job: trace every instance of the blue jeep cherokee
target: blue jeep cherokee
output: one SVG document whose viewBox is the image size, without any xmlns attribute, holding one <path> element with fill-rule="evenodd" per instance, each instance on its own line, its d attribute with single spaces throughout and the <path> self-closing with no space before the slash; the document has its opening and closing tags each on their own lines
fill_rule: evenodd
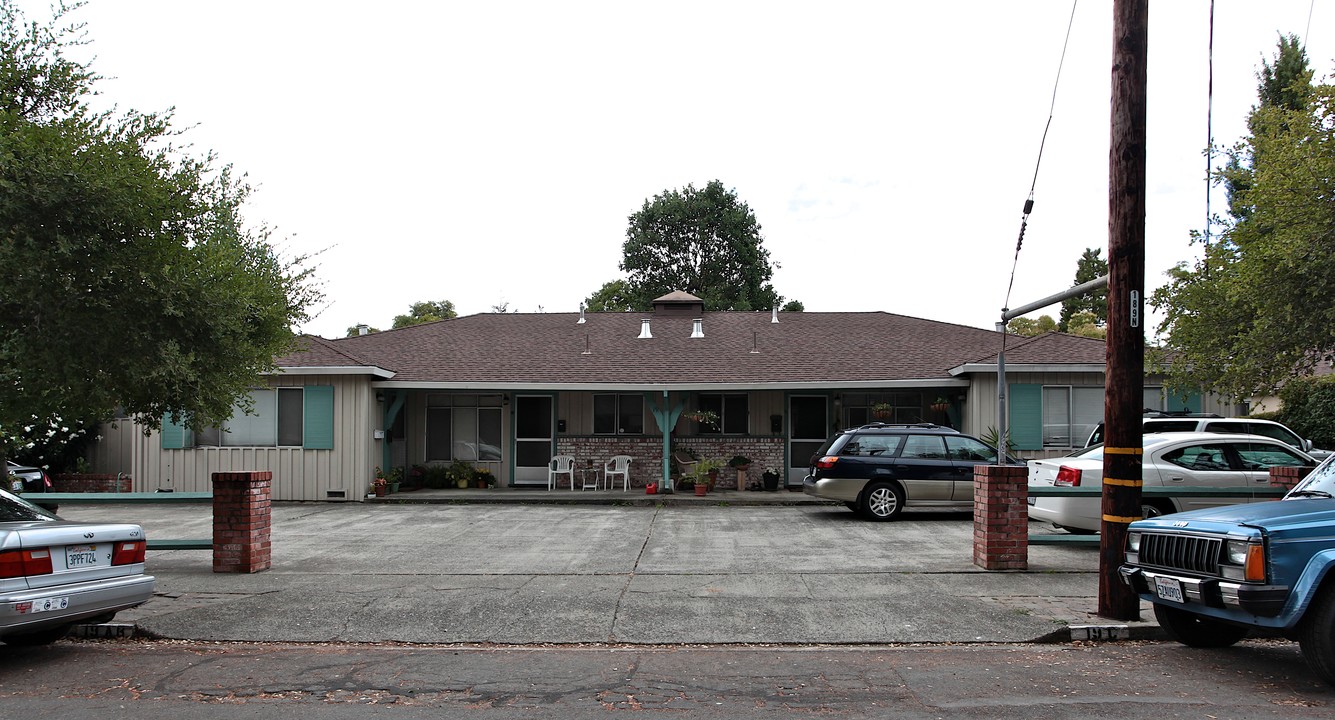
<svg viewBox="0 0 1335 720">
<path fill-rule="evenodd" d="M 1226 647 L 1242 639 L 1250 628 L 1265 628 L 1297 641 L 1309 666 L 1322 680 L 1335 685 L 1335 572 L 1335 457 L 1322 463 L 1280 501 L 1228 506 L 1160 516 L 1130 524 L 1124 563 L 1119 574 L 1144 599 L 1153 603 L 1156 620 L 1173 639 L 1193 647 Z"/>
</svg>

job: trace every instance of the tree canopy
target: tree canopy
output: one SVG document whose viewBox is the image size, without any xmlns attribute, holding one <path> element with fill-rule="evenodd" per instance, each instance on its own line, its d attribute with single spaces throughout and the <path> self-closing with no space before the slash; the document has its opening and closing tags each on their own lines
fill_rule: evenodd
<svg viewBox="0 0 1335 720">
<path fill-rule="evenodd" d="M 1057 322 L 1050 315 L 1043 315 L 1038 318 L 1018 317 L 1011 320 L 1007 323 L 1006 330 L 1010 333 L 1023 336 L 1035 336 L 1050 332 L 1057 331 Z"/>
<path fill-rule="evenodd" d="M 1069 298 L 1063 301 L 1057 329 L 1062 332 L 1075 332 L 1071 327 L 1073 317 L 1081 313 L 1089 313 L 1096 328 L 1102 328 L 1106 325 L 1108 311 L 1106 287 L 1083 295 Z M 1102 248 L 1086 248 L 1078 262 L 1073 287 L 1096 279 L 1108 273 L 1108 262 L 1101 256 Z M 1085 328 L 1091 323 L 1083 320 L 1080 325 Z"/>
<path fill-rule="evenodd" d="M 69 423 L 105 419 L 118 406 L 151 428 L 169 414 L 190 425 L 219 424 L 231 416 L 233 407 L 294 343 L 291 326 L 304 320 L 322 297 L 303 258 L 285 259 L 269 244 L 269 228 L 247 228 L 241 212 L 252 189 L 212 155 L 191 158 L 175 146 L 171 113 L 93 111 L 88 104 L 100 79 L 87 65 L 69 58 L 68 50 L 81 43 L 83 25 L 69 23 L 70 8 L 58 7 L 49 23 L 27 22 L 12 0 L 0 0 L 0 268 L 0 436 L 12 439 L 26 426 L 48 425 L 51 417 L 64 416 Z"/>
<path fill-rule="evenodd" d="M 394 318 L 392 327 L 396 329 L 436 321 L 456 318 L 458 314 L 452 301 L 446 300 L 430 301 L 416 302 L 411 305 L 409 313 L 405 315 L 399 315 Z"/>
<path fill-rule="evenodd" d="M 1292 36 L 1281 40 L 1274 65 L 1268 64 L 1258 73 L 1260 102 L 1249 115 L 1250 134 L 1230 151 L 1230 160 L 1216 178 L 1230 187 L 1230 217 L 1217 241 L 1208 245 L 1199 261 L 1181 264 L 1169 272 L 1169 282 L 1153 295 L 1152 303 L 1165 314 L 1159 329 L 1174 386 L 1206 389 L 1233 398 L 1270 393 L 1288 378 L 1307 374 L 1318 361 L 1335 356 L 1335 269 L 1329 260 L 1335 252 L 1335 88 L 1328 84 L 1313 86 L 1301 45 Z"/>
<path fill-rule="evenodd" d="M 633 309 L 648 309 L 653 299 L 678 289 L 700 297 L 709 310 L 748 310 L 778 307 L 782 300 L 770 283 L 775 268 L 764 245 L 760 226 L 750 207 L 715 179 L 700 190 L 689 184 L 681 190 L 666 190 L 630 216 L 620 269 L 628 273 L 629 303 Z"/>
<path fill-rule="evenodd" d="M 607 282 L 596 292 L 584 300 L 584 308 L 591 312 L 621 312 L 642 309 L 634 304 L 634 296 L 628 282 L 622 279 Z"/>
</svg>

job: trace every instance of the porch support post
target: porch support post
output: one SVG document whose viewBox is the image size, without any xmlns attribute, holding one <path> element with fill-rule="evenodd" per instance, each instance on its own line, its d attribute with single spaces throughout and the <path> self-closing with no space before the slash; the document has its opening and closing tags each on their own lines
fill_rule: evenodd
<svg viewBox="0 0 1335 720">
<path fill-rule="evenodd" d="M 679 400 L 675 405 L 670 405 L 669 390 L 662 390 L 662 406 L 655 401 L 654 393 L 645 392 L 646 401 L 662 433 L 663 441 L 662 464 L 662 471 L 660 487 L 669 492 L 673 490 L 670 474 L 671 432 L 684 409 L 684 402 Z"/>
<path fill-rule="evenodd" d="M 394 391 L 394 397 L 385 411 L 383 426 L 385 435 L 382 445 L 382 462 L 380 466 L 387 474 L 390 470 L 390 464 L 393 460 L 390 445 L 390 437 L 391 429 L 406 400 L 406 390 L 399 389 Z"/>
</svg>

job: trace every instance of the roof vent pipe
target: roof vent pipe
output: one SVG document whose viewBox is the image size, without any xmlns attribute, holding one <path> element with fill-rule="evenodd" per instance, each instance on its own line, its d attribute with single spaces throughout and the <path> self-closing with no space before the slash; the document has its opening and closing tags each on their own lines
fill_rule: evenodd
<svg viewBox="0 0 1335 720">
<path fill-rule="evenodd" d="M 640 334 L 637 339 L 653 339 L 650 328 L 650 320 L 645 317 L 642 321 L 642 325 Z"/>
<path fill-rule="evenodd" d="M 778 311 L 777 307 L 772 309 L 772 315 L 771 324 L 775 324 L 779 323 L 778 315 Z"/>
<path fill-rule="evenodd" d="M 693 320 L 693 327 L 690 338 L 703 338 L 704 336 L 702 325 L 702 318 L 697 318 Z"/>
<path fill-rule="evenodd" d="M 357 330 L 359 336 L 363 336 L 369 334 L 369 326 L 365 324 L 360 324 L 356 326 Z"/>
<path fill-rule="evenodd" d="M 586 322 L 585 312 L 585 308 L 582 303 L 580 306 L 580 317 L 576 324 L 585 324 Z"/>
</svg>

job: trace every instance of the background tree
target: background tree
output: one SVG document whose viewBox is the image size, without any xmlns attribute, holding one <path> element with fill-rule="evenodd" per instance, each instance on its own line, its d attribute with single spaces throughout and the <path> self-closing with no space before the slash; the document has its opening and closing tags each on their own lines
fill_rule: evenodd
<svg viewBox="0 0 1335 720">
<path fill-rule="evenodd" d="M 678 289 L 700 297 L 709 310 L 744 310 L 776 308 L 782 300 L 770 283 L 774 268 L 762 243 L 761 228 L 749 206 L 738 199 L 735 191 L 729 191 L 716 179 L 698 190 L 690 184 L 681 190 L 668 190 L 645 202 L 641 210 L 630 216 L 620 269 L 628 273 L 632 308 L 649 308 L 653 299 Z"/>
<path fill-rule="evenodd" d="M 1165 314 L 1160 328 L 1165 356 L 1171 356 L 1170 381 L 1177 388 L 1205 389 L 1233 399 L 1271 393 L 1288 378 L 1307 374 L 1318 361 L 1335 356 L 1335 266 L 1328 261 L 1335 251 L 1335 88 L 1327 84 L 1312 87 L 1303 57 L 1293 60 L 1301 49 L 1291 37 L 1281 41 L 1275 64 L 1258 73 L 1260 103 L 1249 115 L 1250 134 L 1234 148 L 1229 166 L 1219 174 L 1235 191 L 1230 200 L 1231 222 L 1197 262 L 1181 264 L 1169 272 L 1170 281 L 1153 295 L 1153 304 Z M 1274 90 L 1280 76 L 1291 77 L 1280 93 Z"/>
<path fill-rule="evenodd" d="M 366 327 L 366 334 L 371 334 L 380 332 L 380 329 L 375 327 L 363 324 L 357 324 L 347 328 L 345 337 L 354 337 L 362 335 L 362 328 Z"/>
<path fill-rule="evenodd" d="M 1066 332 L 1078 336 L 1102 339 L 1106 339 L 1106 319 L 1102 321 L 1092 312 L 1087 310 L 1075 313 L 1069 320 Z"/>
<path fill-rule="evenodd" d="M 1098 329 L 1106 326 L 1108 310 L 1106 287 L 1078 297 L 1069 298 L 1063 302 L 1057 327 L 1060 332 L 1074 332 L 1070 327 L 1073 316 L 1085 311 L 1092 315 L 1094 324 Z M 1102 248 L 1086 248 L 1078 262 L 1073 287 L 1096 279 L 1108 273 L 1108 262 L 1101 257 Z"/>
<path fill-rule="evenodd" d="M 16 438 L 24 427 L 50 427 L 58 415 L 63 425 L 76 426 L 107 418 L 118 405 L 148 427 L 157 427 L 167 413 L 194 427 L 222 423 L 295 341 L 290 326 L 304 320 L 321 297 L 302 258 L 283 260 L 269 244 L 267 228 L 247 229 L 241 211 L 251 189 L 212 157 L 184 157 L 175 145 L 170 113 L 93 112 L 87 104 L 100 77 L 65 53 L 82 38 L 83 25 L 68 22 L 68 8 L 57 8 L 49 24 L 29 23 L 11 0 L 0 0 L 0 268 L 0 319 L 0 438 Z"/>
<path fill-rule="evenodd" d="M 636 310 L 649 310 L 648 306 L 636 306 L 633 301 L 633 295 L 630 285 L 625 279 L 606 282 L 600 289 L 584 300 L 584 308 L 590 312 L 620 312 Z"/>
<path fill-rule="evenodd" d="M 416 302 L 411 305 L 409 313 L 405 315 L 398 315 L 394 318 L 392 328 L 396 329 L 436 321 L 456 318 L 458 314 L 452 301 L 446 300 L 430 301 Z"/>
<path fill-rule="evenodd" d="M 805 309 L 804 304 L 796 300 L 791 300 L 786 302 L 781 309 L 784 312 L 803 312 Z"/>
<path fill-rule="evenodd" d="M 1056 321 L 1050 315 L 1043 315 L 1036 319 L 1024 317 L 1013 318 L 1007 325 L 1007 331 L 1013 334 L 1024 336 L 1036 336 L 1044 333 L 1056 331 L 1057 327 Z"/>
</svg>

